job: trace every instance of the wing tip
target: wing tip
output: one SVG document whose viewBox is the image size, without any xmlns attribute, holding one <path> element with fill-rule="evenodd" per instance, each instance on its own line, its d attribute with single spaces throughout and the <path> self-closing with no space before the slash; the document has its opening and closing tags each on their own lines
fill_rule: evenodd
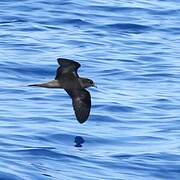
<svg viewBox="0 0 180 180">
<path fill-rule="evenodd" d="M 90 110 L 88 113 L 84 113 L 75 111 L 76 118 L 79 123 L 82 124 L 87 121 L 90 113 Z"/>
<path fill-rule="evenodd" d="M 81 119 L 77 118 L 77 121 L 81 124 L 85 123 L 86 122 L 88 118 L 84 119 Z"/>
<path fill-rule="evenodd" d="M 80 63 L 73 60 L 72 60 L 65 58 L 60 58 L 62 57 L 58 58 L 57 59 L 58 64 L 64 66 L 62 65 L 66 63 L 65 67 L 66 66 L 71 64 L 75 65 L 76 68 L 79 68 L 81 66 Z M 68 63 L 68 64 L 67 65 L 67 63 Z"/>
</svg>

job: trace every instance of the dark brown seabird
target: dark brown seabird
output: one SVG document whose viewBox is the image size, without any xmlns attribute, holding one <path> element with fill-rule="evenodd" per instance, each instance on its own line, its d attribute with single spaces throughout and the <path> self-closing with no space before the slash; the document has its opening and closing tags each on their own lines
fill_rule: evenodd
<svg viewBox="0 0 180 180">
<path fill-rule="evenodd" d="M 58 58 L 57 60 L 59 65 L 60 65 L 57 70 L 55 80 L 50 81 L 46 83 L 28 85 L 30 86 L 34 86 L 48 88 L 63 88 L 68 94 L 72 99 L 72 102 L 73 108 L 75 112 L 76 117 L 79 123 L 84 123 L 88 118 L 90 113 L 91 105 L 91 98 L 90 93 L 84 88 L 87 88 L 92 86 L 96 87 L 93 81 L 87 78 L 83 78 L 78 75 L 77 71 L 80 66 L 81 66 L 78 62 L 71 60 L 63 58 Z"/>
</svg>

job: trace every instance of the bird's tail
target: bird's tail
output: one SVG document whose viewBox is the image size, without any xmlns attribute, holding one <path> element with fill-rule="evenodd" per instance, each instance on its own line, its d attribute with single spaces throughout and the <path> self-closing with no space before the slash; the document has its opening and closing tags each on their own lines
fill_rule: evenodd
<svg viewBox="0 0 180 180">
<path fill-rule="evenodd" d="M 62 88 L 58 80 L 53 80 L 45 83 L 35 84 L 27 85 L 31 87 L 32 86 L 38 87 L 51 88 Z"/>
</svg>

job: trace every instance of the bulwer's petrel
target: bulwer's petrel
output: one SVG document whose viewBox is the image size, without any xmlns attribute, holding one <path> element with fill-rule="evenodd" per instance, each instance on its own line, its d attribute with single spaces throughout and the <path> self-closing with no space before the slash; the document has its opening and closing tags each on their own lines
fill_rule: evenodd
<svg viewBox="0 0 180 180">
<path fill-rule="evenodd" d="M 63 58 L 58 58 L 57 61 L 60 66 L 57 68 L 55 80 L 50 81 L 46 83 L 28 85 L 30 86 L 34 86 L 48 88 L 63 88 L 68 94 L 72 99 L 72 102 L 73 108 L 75 112 L 76 117 L 79 123 L 84 123 L 88 118 L 90 113 L 91 105 L 91 98 L 90 94 L 85 88 L 91 87 L 92 86 L 96 87 L 93 81 L 87 78 L 83 78 L 78 75 L 77 71 L 80 66 L 81 66 L 78 62 L 71 60 Z"/>
</svg>

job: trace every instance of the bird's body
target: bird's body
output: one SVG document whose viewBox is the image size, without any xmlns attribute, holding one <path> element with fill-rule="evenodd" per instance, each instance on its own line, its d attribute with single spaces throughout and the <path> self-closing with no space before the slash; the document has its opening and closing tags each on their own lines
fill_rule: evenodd
<svg viewBox="0 0 180 180">
<path fill-rule="evenodd" d="M 78 62 L 71 60 L 62 58 L 58 58 L 58 62 L 60 66 L 57 70 L 56 73 L 55 80 L 50 81 L 46 83 L 29 85 L 31 86 L 35 86 L 49 88 L 63 88 L 68 94 L 72 99 L 72 103 L 75 114 L 77 119 L 80 123 L 84 123 L 88 118 L 90 113 L 91 105 L 91 98 L 90 93 L 84 88 L 87 88 L 94 85 L 93 81 L 89 79 L 79 77 L 78 73 L 77 72 L 78 68 L 81 66 Z"/>
</svg>

